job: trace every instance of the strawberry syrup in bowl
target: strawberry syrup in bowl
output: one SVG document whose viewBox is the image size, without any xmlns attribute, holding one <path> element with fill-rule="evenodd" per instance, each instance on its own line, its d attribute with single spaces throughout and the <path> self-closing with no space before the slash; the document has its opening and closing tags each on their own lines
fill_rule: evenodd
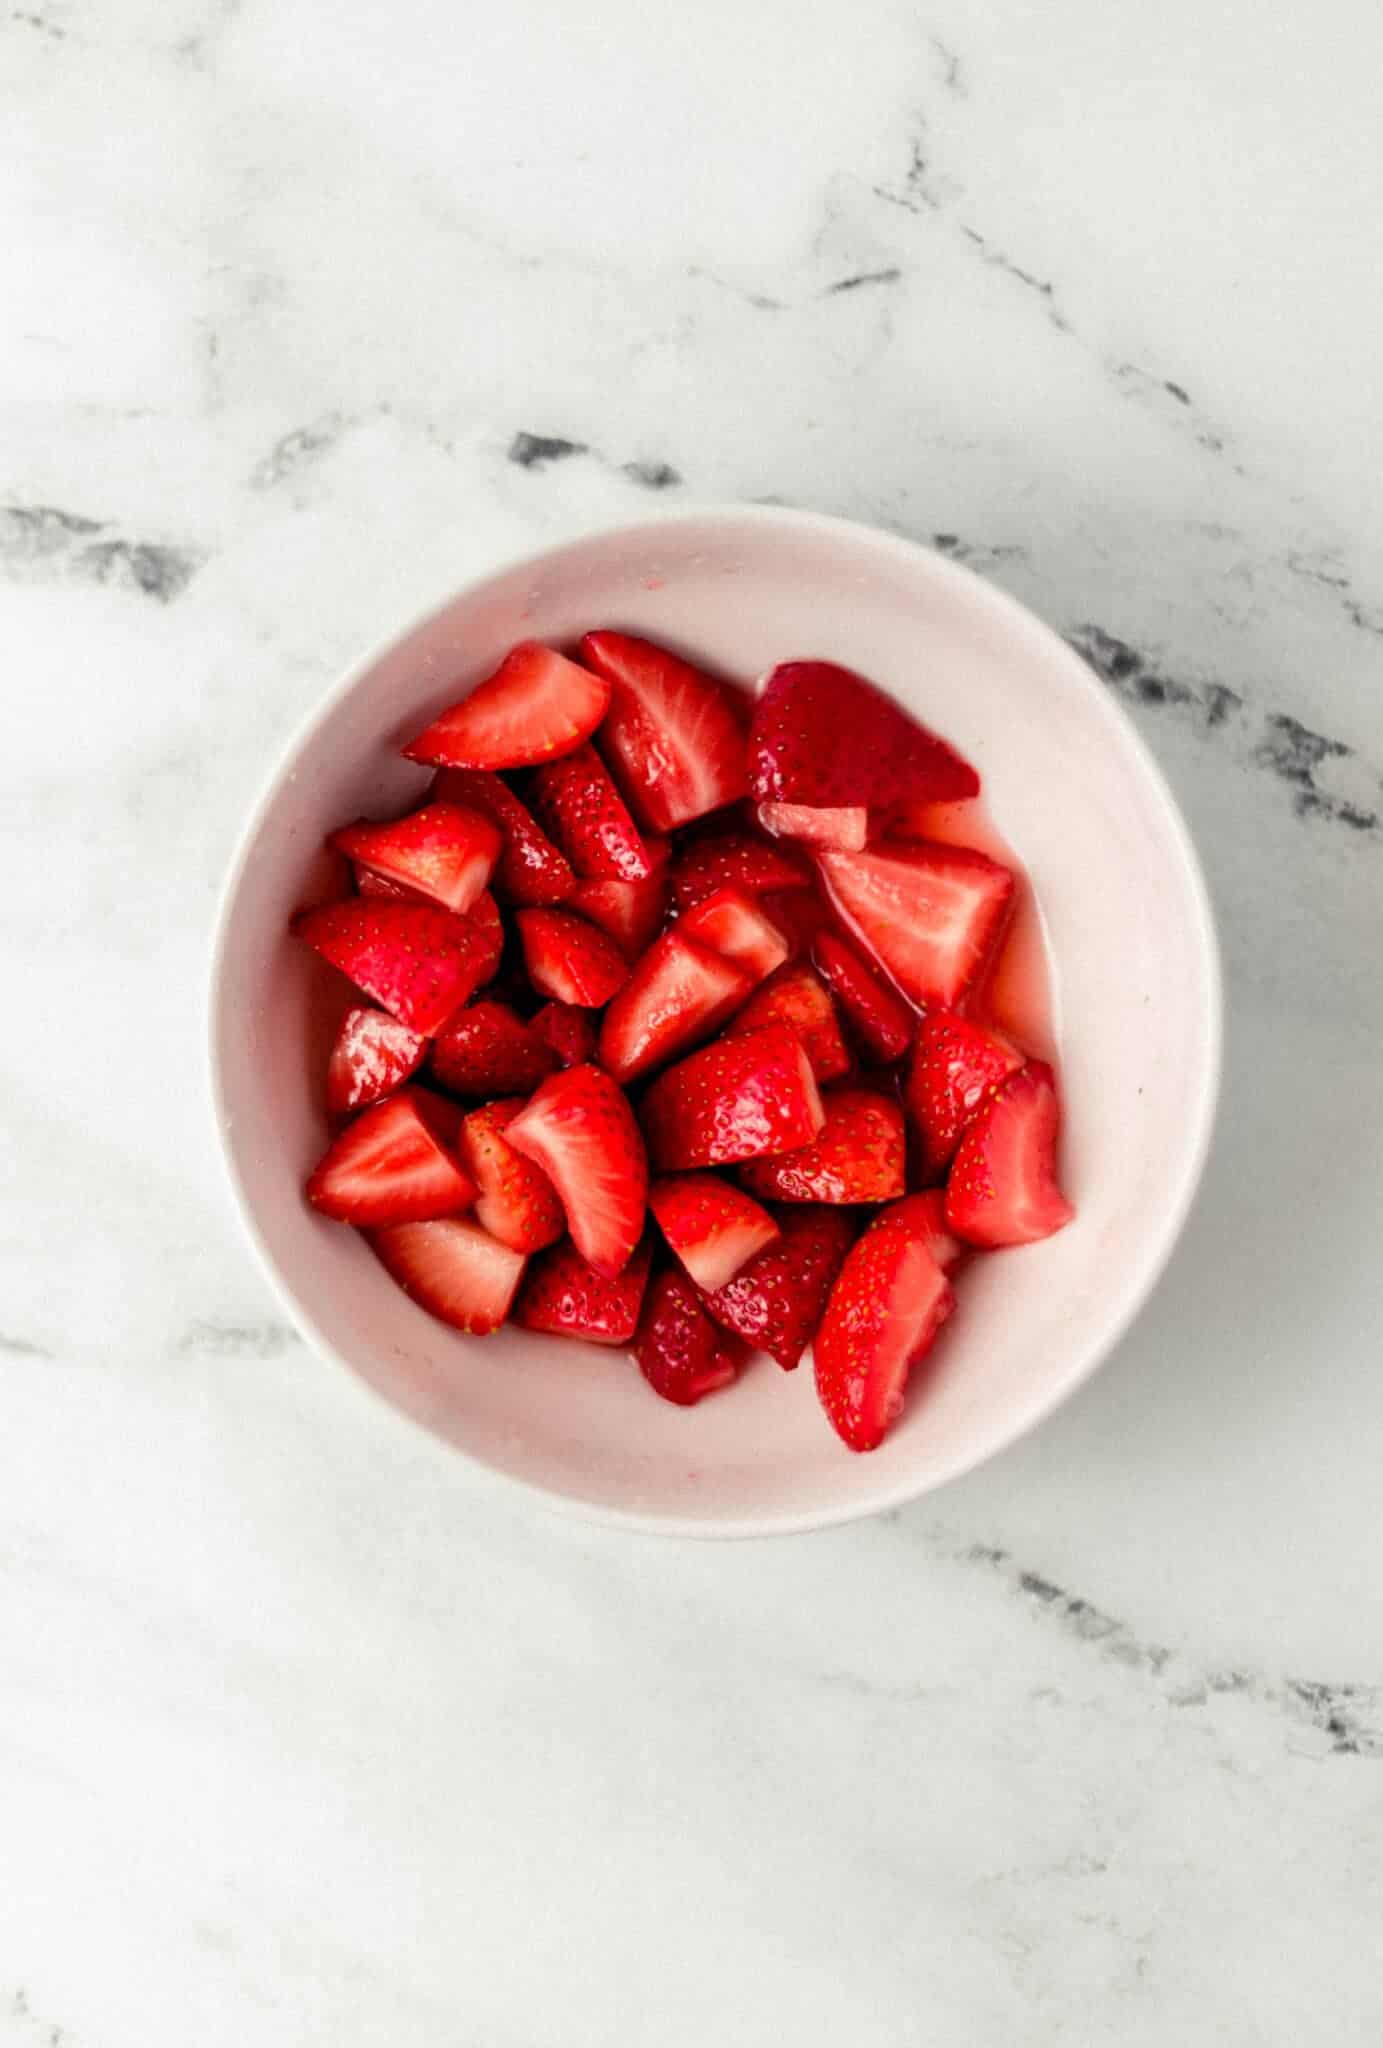
<svg viewBox="0 0 1383 2048">
<path fill-rule="evenodd" d="M 964 568 L 907 542 L 837 520 L 765 507 L 676 514 L 572 541 L 473 584 L 353 671 L 327 695 L 273 776 L 248 825 L 221 904 L 211 995 L 212 1086 L 219 1133 L 242 1214 L 272 1280 L 307 1339 L 480 1466 L 582 1513 L 636 1528 L 712 1536 L 784 1532 L 850 1519 L 911 1500 L 999 1452 L 1051 1411 L 1104 1360 L 1155 1284 L 1189 1212 L 1212 1132 L 1222 1006 L 1214 927 L 1194 850 L 1158 770 L 1102 684 L 1055 634 Z M 613 717 L 624 660 L 646 671 Z M 711 682 L 682 689 L 683 662 Z"/>
</svg>

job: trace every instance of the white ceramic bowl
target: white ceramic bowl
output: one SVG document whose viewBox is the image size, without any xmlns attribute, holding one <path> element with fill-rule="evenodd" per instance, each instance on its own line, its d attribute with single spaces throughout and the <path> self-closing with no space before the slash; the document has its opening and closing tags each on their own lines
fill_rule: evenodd
<svg viewBox="0 0 1383 2048">
<path fill-rule="evenodd" d="M 644 1529 L 725 1535 L 798 1530 L 861 1516 L 913 1498 L 976 1465 L 1033 1427 L 1098 1366 L 1147 1297 L 1186 1218 L 1207 1151 L 1218 1083 L 1222 997 L 1208 895 L 1184 826 L 1160 773 L 1103 685 L 1054 633 L 964 568 L 904 540 L 829 518 L 767 507 L 687 512 L 576 540 L 475 583 L 337 684 L 290 748 L 251 818 L 227 884 L 216 947 L 211 1010 L 213 1093 L 229 1170 L 251 1234 L 294 1319 L 310 1341 L 477 1462 L 590 1515 Z M 397 748 L 523 636 L 563 643 L 598 625 L 647 634 L 746 681 L 789 656 L 831 658 L 869 675 L 956 744 L 981 770 L 993 819 L 1027 867 L 1047 929 L 1066 1117 L 1063 1174 L 1078 1220 L 1049 1242 L 976 1260 L 927 1380 L 884 1446 L 866 1457 L 849 1453 L 824 1422 L 807 1365 L 790 1376 L 760 1358 L 733 1391 L 685 1412 L 655 1398 L 627 1356 L 509 1330 L 479 1341 L 450 1332 L 402 1295 L 355 1233 L 315 1216 L 302 1199 L 302 1181 L 324 1145 L 320 1068 L 345 985 L 286 933 L 290 911 L 310 892 L 324 834 L 344 818 L 406 805 L 428 780 Z"/>
</svg>

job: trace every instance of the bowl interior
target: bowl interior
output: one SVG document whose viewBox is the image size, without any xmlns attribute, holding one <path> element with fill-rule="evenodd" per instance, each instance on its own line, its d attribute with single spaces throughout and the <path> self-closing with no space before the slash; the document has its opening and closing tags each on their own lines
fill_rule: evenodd
<svg viewBox="0 0 1383 2048">
<path fill-rule="evenodd" d="M 1023 1432 L 1095 1367 L 1151 1287 L 1186 1213 L 1209 1135 L 1218 1066 L 1218 968 L 1203 887 L 1175 807 L 1130 726 L 1075 654 L 1020 608 L 955 564 L 887 536 L 815 516 L 750 510 L 689 515 L 583 539 L 476 584 L 338 687 L 297 742 L 253 819 L 226 895 L 213 996 L 213 1070 L 225 1148 L 253 1232 L 296 1317 L 310 1336 L 397 1404 L 479 1462 L 594 1511 L 666 1527 L 728 1531 L 793 1527 L 867 1512 L 919 1493 L 971 1466 Z M 886 1445 L 864 1459 L 845 1451 L 823 1421 L 806 1366 L 790 1376 L 759 1358 L 733 1393 L 681 1412 L 653 1397 L 627 1356 L 509 1331 L 481 1341 L 455 1335 L 409 1303 L 353 1233 L 315 1217 L 299 1191 L 324 1142 L 320 1079 L 324 1039 L 347 997 L 343 984 L 285 933 L 290 911 L 312 891 L 324 834 L 344 818 L 407 803 L 428 778 L 397 755 L 398 745 L 526 635 L 566 643 L 595 625 L 648 634 L 745 681 L 793 655 L 829 658 L 865 672 L 954 742 L 981 770 L 993 820 L 1028 868 L 1047 937 L 1066 1112 L 1063 1172 L 1079 1218 L 1054 1240 L 974 1262 L 957 1309 Z"/>
</svg>

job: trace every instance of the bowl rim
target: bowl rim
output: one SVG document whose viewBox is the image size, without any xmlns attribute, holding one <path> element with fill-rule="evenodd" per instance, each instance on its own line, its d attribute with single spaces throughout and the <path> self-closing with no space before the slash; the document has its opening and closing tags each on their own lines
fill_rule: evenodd
<svg viewBox="0 0 1383 2048">
<path fill-rule="evenodd" d="M 537 548 L 494 561 L 350 660 L 275 751 L 237 837 L 216 902 L 206 980 L 206 1076 L 216 1142 L 244 1234 L 275 1297 L 310 1345 L 439 1451 L 459 1459 L 480 1479 L 588 1523 L 638 1534 L 711 1540 L 739 1540 L 829 1529 L 901 1508 L 967 1475 L 1025 1438 L 1091 1379 L 1128 1333 L 1162 1277 L 1189 1218 L 1209 1158 L 1223 1074 L 1225 1001 L 1222 957 L 1210 891 L 1195 842 L 1163 769 L 1132 719 L 1076 648 L 1020 600 L 955 557 L 903 534 L 841 515 L 774 504 L 690 501 L 651 509 L 640 518 L 593 525 L 573 518 Z M 385 656 L 467 595 L 490 581 L 536 567 L 584 541 L 631 539 L 655 529 L 720 521 L 862 540 L 905 563 L 921 556 L 1020 627 L 1057 646 L 1105 720 L 1120 731 L 1158 803 L 1187 886 L 1204 974 L 1205 1059 L 1196 1096 L 1187 1111 L 1188 1144 L 1161 1231 L 1143 1246 L 1119 1306 L 1072 1376 L 1034 1401 L 1016 1421 L 986 1433 L 940 1474 L 919 1485 L 901 1478 L 848 1502 L 778 1513 L 692 1517 L 614 1507 L 505 1471 L 433 1431 L 370 1385 L 322 1332 L 282 1268 L 255 1214 L 227 1134 L 231 1117 L 224 1093 L 220 1051 L 229 935 L 241 885 L 266 814 L 318 727 Z"/>
</svg>

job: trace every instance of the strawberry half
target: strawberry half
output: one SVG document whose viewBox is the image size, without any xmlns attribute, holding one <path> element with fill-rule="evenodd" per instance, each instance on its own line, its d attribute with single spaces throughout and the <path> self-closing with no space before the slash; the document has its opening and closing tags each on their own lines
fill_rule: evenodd
<svg viewBox="0 0 1383 2048">
<path fill-rule="evenodd" d="M 869 966 L 855 949 L 826 928 L 816 934 L 813 950 L 817 967 L 834 994 L 861 1047 L 871 1060 L 886 1064 L 901 1057 L 911 1043 L 917 1022 L 916 1014 L 901 996 Z"/>
<path fill-rule="evenodd" d="M 619 633 L 602 631 L 583 637 L 581 655 L 611 686 L 610 708 L 600 733 L 601 746 L 615 769 L 630 804 L 645 826 L 667 832 L 745 795 L 744 737 L 734 697 L 726 687 L 685 661 L 650 642 Z"/>
<path fill-rule="evenodd" d="M 530 983 L 539 994 L 578 1007 L 601 1007 L 623 986 L 630 972 L 625 958 L 609 937 L 584 918 L 562 909 L 535 909 L 516 911 L 515 918 Z"/>
<path fill-rule="evenodd" d="M 978 852 L 934 843 L 888 844 L 857 854 L 826 850 L 817 855 L 833 901 L 904 993 L 921 1005 L 953 1007 L 982 973 L 1001 937 L 1015 891 L 1013 873 Z"/>
<path fill-rule="evenodd" d="M 325 1091 L 327 1111 L 334 1116 L 346 1115 L 387 1098 L 412 1077 L 423 1060 L 428 1044 L 424 1038 L 382 1010 L 354 1006 L 343 1019 L 328 1062 Z"/>
<path fill-rule="evenodd" d="M 450 1215 L 471 1208 L 477 1190 L 451 1148 L 456 1138 L 457 1118 L 450 1106 L 418 1089 L 408 1089 L 367 1109 L 335 1137 L 305 1185 L 308 1201 L 327 1216 L 364 1227 Z"/>
<path fill-rule="evenodd" d="M 741 1355 L 733 1340 L 709 1318 L 690 1282 L 675 1271 L 657 1275 L 647 1293 L 633 1351 L 641 1372 L 656 1393 L 678 1406 L 691 1406 L 706 1395 L 731 1383 L 737 1375 Z"/>
<path fill-rule="evenodd" d="M 564 1213 L 553 1187 L 539 1167 L 510 1146 L 504 1133 L 524 1105 L 523 1098 L 490 1102 L 466 1115 L 460 1126 L 459 1153 L 476 1186 L 475 1219 L 500 1242 L 521 1253 L 533 1253 L 555 1242 L 565 1231 Z"/>
<path fill-rule="evenodd" d="M 553 1000 L 544 1005 L 529 1022 L 531 1030 L 550 1047 L 562 1068 L 578 1065 L 594 1060 L 596 1048 L 596 1034 L 593 1021 L 585 1009 Z"/>
<path fill-rule="evenodd" d="M 577 883 L 569 862 L 536 823 L 529 811 L 499 775 L 484 770 L 442 769 L 433 781 L 432 797 L 462 806 L 486 816 L 499 831 L 502 843 L 493 879 L 495 889 L 511 904 L 523 906 L 551 905 L 569 898 Z"/>
<path fill-rule="evenodd" d="M 748 774 L 751 793 L 761 801 L 813 807 L 858 807 L 904 800 L 938 802 L 974 796 L 981 787 L 976 772 L 940 738 L 923 727 L 877 687 L 851 671 L 828 662 L 798 661 L 782 664 L 771 672 L 755 703 L 748 749 Z"/>
<path fill-rule="evenodd" d="M 733 886 L 751 895 L 810 887 L 811 875 L 799 855 L 747 834 L 733 832 L 698 839 L 687 845 L 674 862 L 669 877 L 673 907 L 684 912 L 725 886 Z"/>
<path fill-rule="evenodd" d="M 546 761 L 580 746 L 600 722 L 608 707 L 610 691 L 607 682 L 538 642 L 527 641 L 515 646 L 496 669 L 402 750 L 408 758 L 445 767 L 498 770 Z"/>
<path fill-rule="evenodd" d="M 492 1237 L 477 1222 L 453 1217 L 440 1220 L 402 1223 L 369 1232 L 369 1242 L 388 1272 L 418 1305 L 448 1324 L 473 1336 L 487 1335 L 504 1322 L 526 1264 L 524 1256 Z"/>
<path fill-rule="evenodd" d="M 435 1034 L 486 976 L 490 947 L 485 935 L 468 919 L 429 904 L 361 898 L 298 912 L 291 922 L 291 931 L 354 981 L 357 986 L 406 1025 L 427 1037 Z"/>
<path fill-rule="evenodd" d="M 629 958 L 635 957 L 649 945 L 663 924 L 668 902 L 667 843 L 661 840 L 645 841 L 649 857 L 656 862 L 655 872 L 642 881 L 630 881 L 608 878 L 584 879 L 578 883 L 568 905 L 605 931 Z"/>
<path fill-rule="evenodd" d="M 920 1168 L 928 1179 L 939 1179 L 952 1160 L 964 1131 L 987 1092 L 1023 1064 L 1022 1055 L 1002 1038 L 951 1010 L 930 1012 L 919 1028 L 905 1091 L 905 1102 L 918 1139 Z"/>
<path fill-rule="evenodd" d="M 817 1392 L 833 1428 L 850 1448 L 863 1453 L 877 1447 L 901 1412 L 910 1368 L 927 1351 L 956 1302 L 950 1285 L 928 1246 L 925 1223 L 905 1202 L 882 1212 L 848 1254 L 829 1297 L 813 1346 Z"/>
<path fill-rule="evenodd" d="M 742 1190 L 710 1174 L 691 1174 L 655 1180 L 649 1191 L 649 1206 L 668 1244 L 693 1281 L 706 1293 L 723 1288 L 744 1265 L 779 1236 L 779 1228 L 767 1211 Z"/>
<path fill-rule="evenodd" d="M 741 1168 L 742 1182 L 757 1196 L 789 1201 L 843 1204 L 891 1201 L 904 1194 L 906 1141 L 903 1111 L 894 1099 L 865 1090 L 840 1090 L 822 1097 L 826 1117 L 819 1135 L 805 1147 L 782 1156 L 747 1160 Z"/>
<path fill-rule="evenodd" d="M 952 1231 L 971 1244 L 991 1248 L 1029 1243 L 1048 1237 L 1072 1220 L 1075 1211 L 1060 1189 L 1054 1163 L 1061 1119 L 1053 1072 L 1046 1062 L 1030 1061 L 988 1093 L 960 1141 L 946 1190 L 946 1221 Z"/>
<path fill-rule="evenodd" d="M 600 1273 L 619 1275 L 631 1256 L 643 1227 L 648 1176 L 646 1148 L 631 1108 L 619 1086 L 598 1067 L 583 1064 L 548 1078 L 507 1129 L 508 1142 L 541 1167 L 553 1184 L 562 1203 L 576 1248 Z"/>
<path fill-rule="evenodd" d="M 822 807 L 769 801 L 758 806 L 759 821 L 769 833 L 846 850 L 862 850 L 868 842 L 870 819 L 868 806 Z"/>
<path fill-rule="evenodd" d="M 810 1143 L 822 1126 L 824 1113 L 809 1061 L 799 1037 L 786 1026 L 773 1025 L 745 1036 L 724 1038 L 683 1060 L 652 1082 L 641 1108 L 653 1158 L 661 1170 L 676 1170 L 722 1164 L 795 1149 Z"/>
<path fill-rule="evenodd" d="M 610 1346 L 627 1345 L 635 1335 L 650 1266 L 650 1246 L 639 1246 L 620 1275 L 611 1278 L 587 1262 L 570 1241 L 563 1241 L 533 1260 L 513 1315 L 515 1323 L 528 1330 Z"/>
<path fill-rule="evenodd" d="M 791 1027 L 800 1037 L 818 1083 L 837 1079 L 849 1071 L 852 1061 L 841 1034 L 837 1012 L 829 993 L 812 969 L 800 962 L 784 965 L 754 993 L 727 1028 L 727 1034 L 739 1035 L 779 1021 Z"/>
<path fill-rule="evenodd" d="M 632 882 L 645 881 L 656 872 L 654 860 L 597 752 L 587 743 L 540 768 L 533 778 L 532 793 L 536 812 L 580 877 L 609 878 Z"/>
<path fill-rule="evenodd" d="M 328 845 L 366 867 L 461 915 L 467 913 L 489 881 L 499 855 L 501 840 L 497 827 L 484 815 L 449 803 L 433 802 L 398 820 L 380 823 L 363 821 L 341 828 L 329 836 Z"/>
<path fill-rule="evenodd" d="M 508 1005 L 494 1000 L 480 1000 L 459 1012 L 432 1044 L 431 1071 L 440 1085 L 456 1095 L 476 1097 L 530 1092 L 555 1070 L 557 1059 L 547 1042 Z"/>
<path fill-rule="evenodd" d="M 755 983 L 762 981 L 789 956 L 789 940 L 754 898 L 735 886 L 726 886 L 710 895 L 680 917 L 676 925 L 680 933 L 736 964 Z"/>
<path fill-rule="evenodd" d="M 620 1083 L 626 1083 L 712 1035 L 750 993 L 753 983 L 734 963 L 686 938 L 677 927 L 660 937 L 637 964 L 611 1002 L 602 1024 L 599 1043 L 599 1061 Z"/>
<path fill-rule="evenodd" d="M 750 1261 L 728 1284 L 705 1297 L 705 1308 L 716 1321 L 754 1347 L 768 1352 L 786 1370 L 795 1369 L 819 1322 L 827 1298 L 856 1229 L 848 1210 L 828 1207 L 787 1208 L 777 1213 L 779 1237 Z"/>
</svg>

